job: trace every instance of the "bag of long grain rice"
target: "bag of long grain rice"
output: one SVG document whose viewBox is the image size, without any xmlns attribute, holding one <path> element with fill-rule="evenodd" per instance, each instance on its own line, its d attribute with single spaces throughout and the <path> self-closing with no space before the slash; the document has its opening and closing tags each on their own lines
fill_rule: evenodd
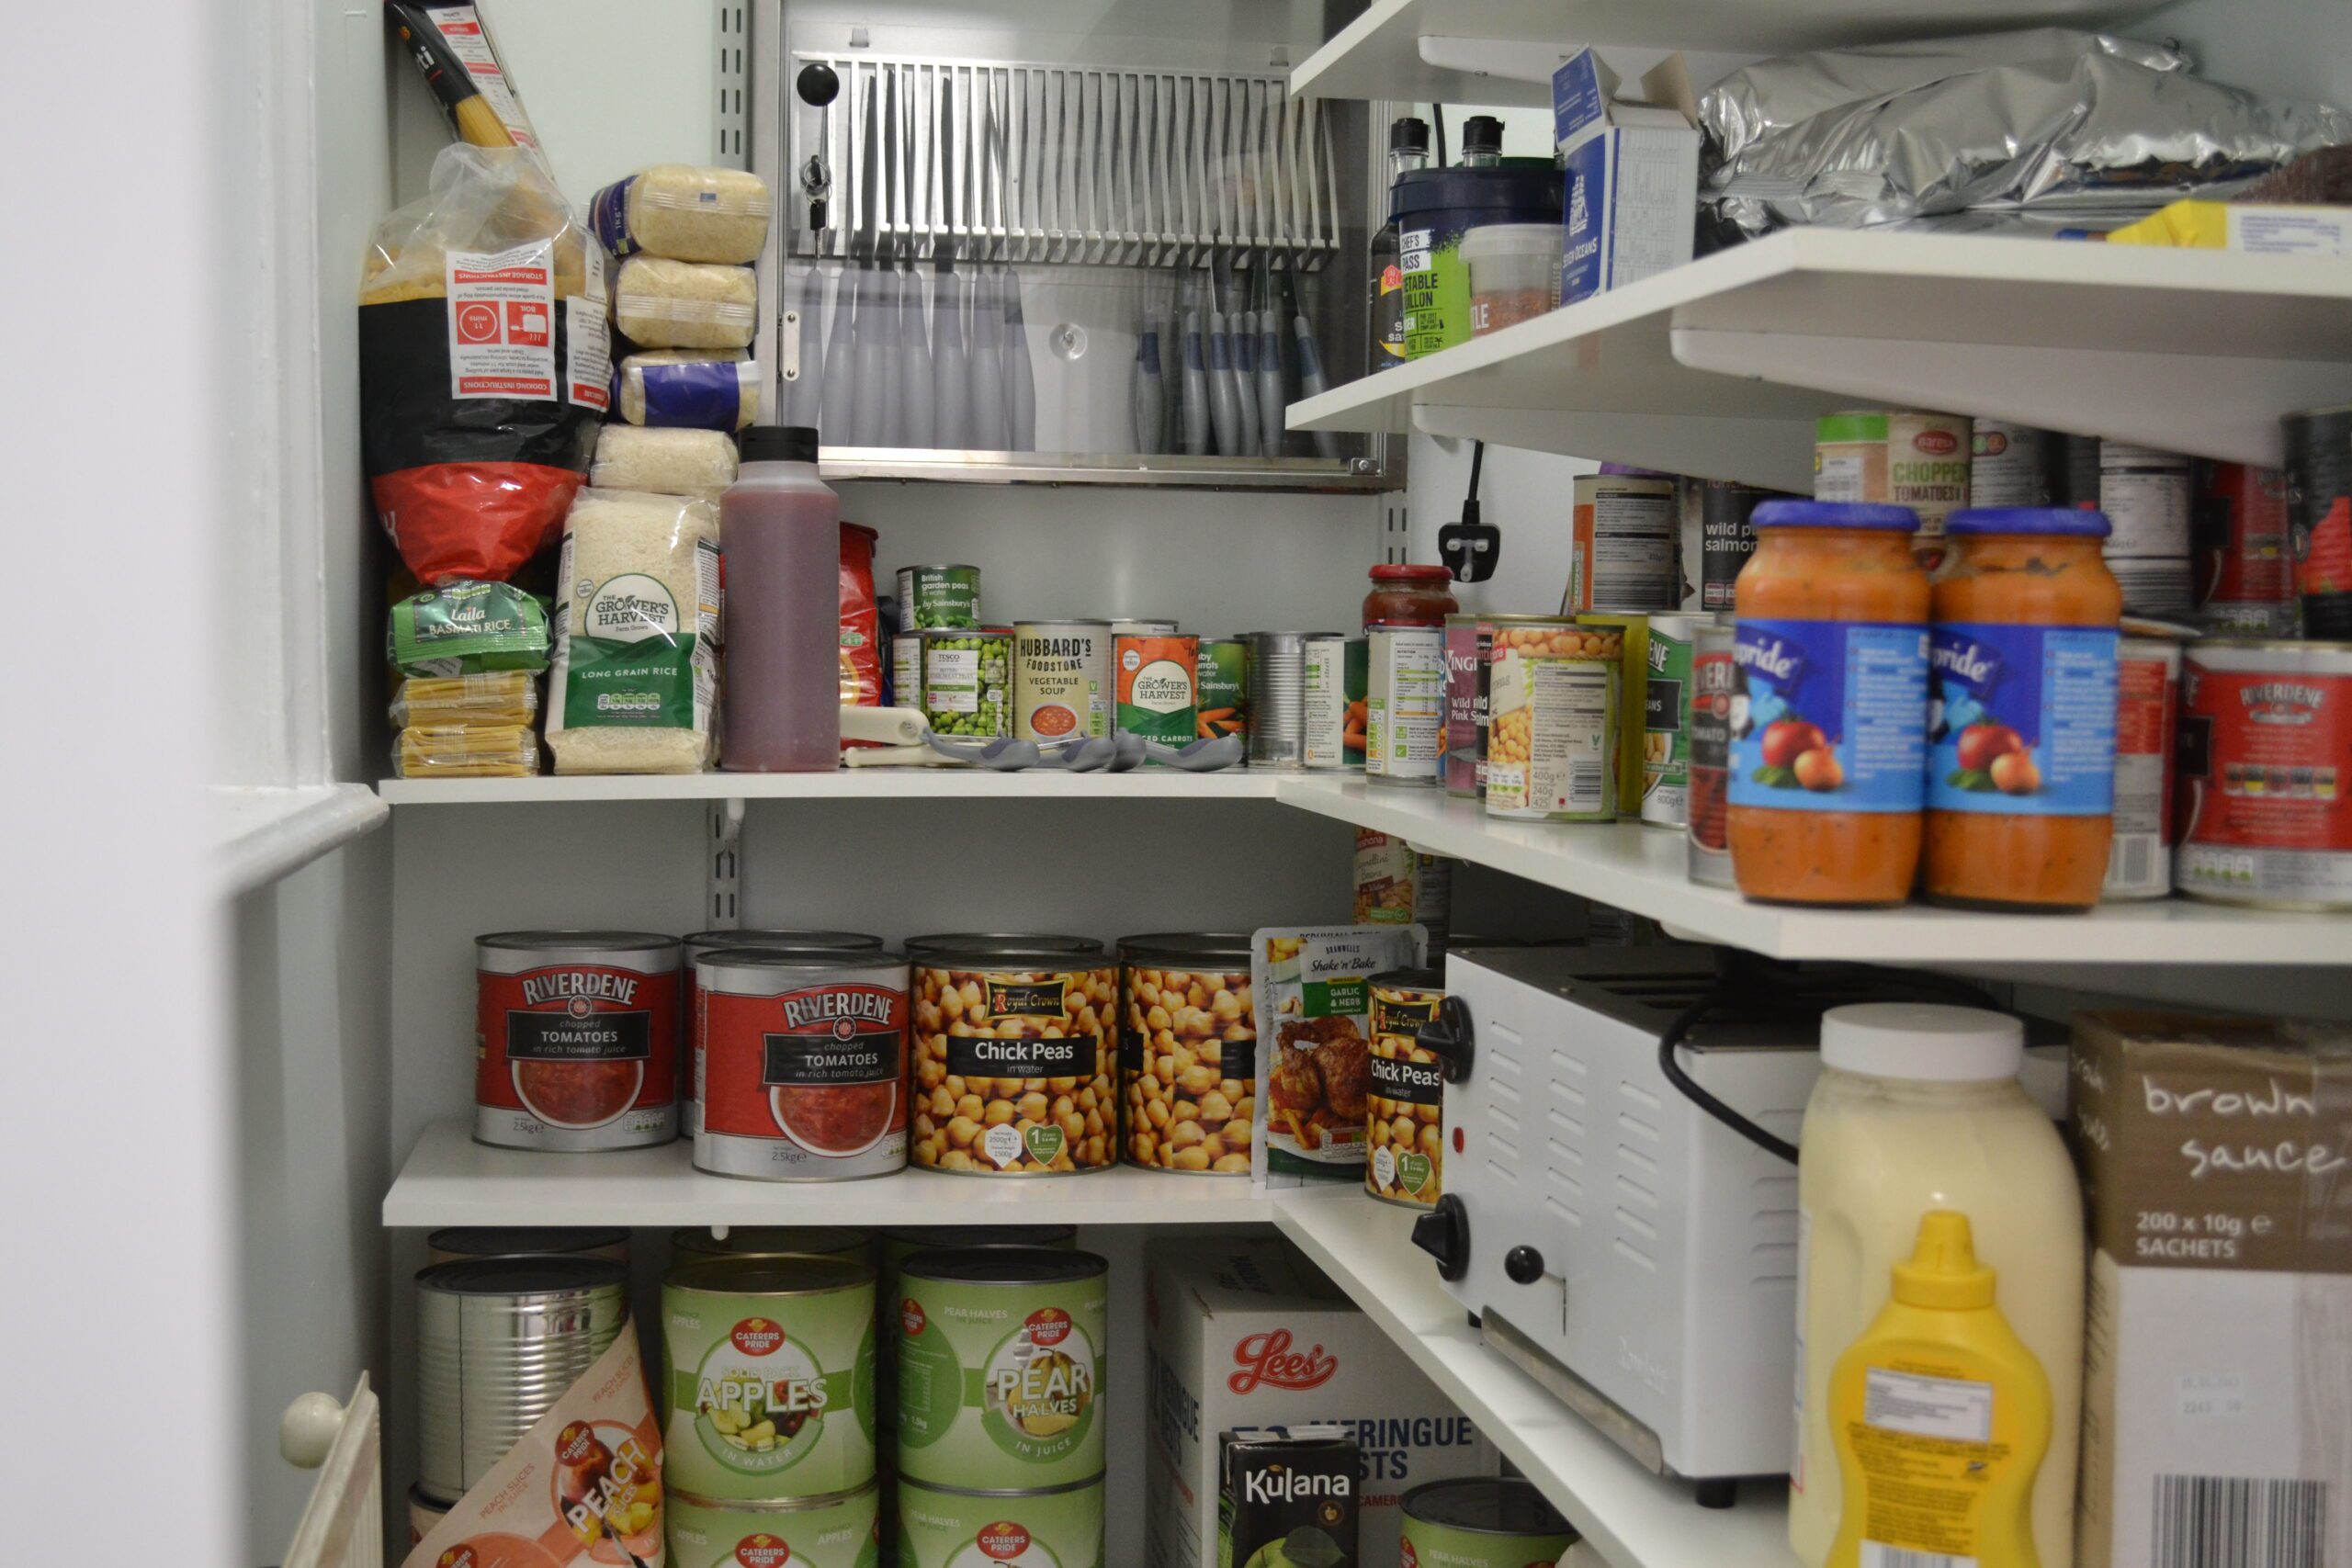
<svg viewBox="0 0 2352 1568">
<path fill-rule="evenodd" d="M 638 254 L 703 263 L 746 264 L 755 261 L 763 247 L 774 206 L 767 184 L 757 175 L 737 169 L 667 164 L 650 167 L 598 191 L 591 201 L 591 226 L 617 258 Z"/>
<path fill-rule="evenodd" d="M 615 319 L 622 333 L 636 344 L 650 347 L 744 349 L 752 340 L 756 323 L 757 288 L 755 275 L 749 267 L 700 264 L 639 254 L 627 259 L 619 268 L 614 283 Z"/>
<path fill-rule="evenodd" d="M 579 225 L 530 152 L 457 143 L 436 154 L 426 197 L 391 214 L 378 226 L 364 271 L 359 310 L 363 457 L 376 509 L 410 570 L 424 583 L 505 580 L 554 537 L 587 468 L 596 423 L 609 403 L 611 376 L 604 254 Z"/>
<path fill-rule="evenodd" d="M 598 490 L 626 490 L 691 497 L 715 502 L 737 477 L 739 462 L 734 442 L 723 432 L 695 429 L 652 429 L 616 424 L 606 426 L 601 434 L 590 476 L 591 486 Z"/>
<path fill-rule="evenodd" d="M 759 368 L 744 351 L 661 349 L 628 355 L 616 372 L 614 406 L 620 418 L 634 425 L 730 431 L 749 426 L 758 418 Z"/>
<path fill-rule="evenodd" d="M 708 502 L 631 491 L 588 489 L 580 492 L 566 521 L 559 574 L 555 654 L 546 707 L 545 734 L 559 773 L 694 773 L 711 759 L 719 571 L 718 509 Z"/>
</svg>

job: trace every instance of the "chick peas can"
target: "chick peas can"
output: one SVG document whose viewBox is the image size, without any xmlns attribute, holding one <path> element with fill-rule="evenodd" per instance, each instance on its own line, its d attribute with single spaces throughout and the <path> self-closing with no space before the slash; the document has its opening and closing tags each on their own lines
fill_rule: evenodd
<svg viewBox="0 0 2352 1568">
<path fill-rule="evenodd" d="M 1125 938 L 1119 944 L 1122 965 L 1120 1078 L 1125 1116 L 1123 1152 L 1127 1163 L 1153 1168 L 1243 1178 L 1250 1176 L 1257 1078 L 1257 1027 L 1250 978 L 1249 937 L 1242 933 L 1159 933 Z"/>
<path fill-rule="evenodd" d="M 706 1498 L 673 1488 L 666 1498 L 669 1568 L 874 1568 L 880 1555 L 879 1483 L 872 1482 L 847 1494 L 763 1502 Z"/>
<path fill-rule="evenodd" d="M 1409 1207 L 1433 1207 L 1442 1190 L 1442 1110 L 1443 1079 L 1439 1057 L 1418 1043 L 1419 1030 L 1434 1020 L 1444 997 L 1442 975 L 1433 970 L 1407 970 L 1379 975 L 1372 980 L 1365 1183 L 1371 1196 Z"/>
<path fill-rule="evenodd" d="M 673 1266 L 662 1283 L 663 1374 L 662 1382 L 666 1480 L 677 1490 L 711 1499 L 754 1501 L 835 1495 L 865 1487 L 876 1474 L 876 1343 L 874 1269 L 863 1257 L 838 1255 L 693 1258 Z"/>
<path fill-rule="evenodd" d="M 1565 617 L 1497 616 L 1490 654 L 1488 736 L 1485 769 L 1487 813 L 1501 818 L 1571 821 L 1608 821 L 1617 817 L 1622 635 L 1602 627 L 1586 628 Z"/>
<path fill-rule="evenodd" d="M 935 1487 L 905 1481 L 899 1483 L 897 1558 L 899 1568 L 1098 1568 L 1103 1561 L 1104 1482 L 1099 1477 L 1074 1485 L 1013 1494 Z"/>
<path fill-rule="evenodd" d="M 911 1162 L 919 1168 L 968 1175 L 1023 1178 L 1107 1169 L 1117 1158 L 1114 1063 L 1117 971 L 1110 958 L 1079 955 L 1049 939 L 1029 953 L 997 945 L 920 953 L 914 970 L 914 1069 Z"/>
<path fill-rule="evenodd" d="M 900 1263 L 898 1308 L 898 1472 L 904 1482 L 989 1491 L 1025 1491 L 1092 1480 L 1103 1472 L 1105 1423 L 1100 1404 L 1107 1322 L 1107 1261 L 1092 1252 L 998 1247 L 918 1253 Z"/>
</svg>

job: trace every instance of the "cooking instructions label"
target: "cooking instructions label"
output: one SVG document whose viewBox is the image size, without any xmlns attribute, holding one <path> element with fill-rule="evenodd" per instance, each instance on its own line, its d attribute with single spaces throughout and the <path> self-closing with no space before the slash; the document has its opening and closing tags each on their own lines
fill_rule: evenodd
<svg viewBox="0 0 2352 1568">
<path fill-rule="evenodd" d="M 552 242 L 537 241 L 497 254 L 447 252 L 446 276 L 452 399 L 492 398 L 553 400 L 557 396 Z"/>
</svg>

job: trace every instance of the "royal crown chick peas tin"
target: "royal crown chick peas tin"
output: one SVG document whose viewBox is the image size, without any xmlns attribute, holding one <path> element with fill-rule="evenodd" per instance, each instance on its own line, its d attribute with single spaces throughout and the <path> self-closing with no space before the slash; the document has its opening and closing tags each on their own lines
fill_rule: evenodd
<svg viewBox="0 0 2352 1568">
<path fill-rule="evenodd" d="M 1117 970 L 1114 960 L 1079 952 L 1064 939 L 1040 938 L 1028 947 L 983 937 L 966 946 L 922 947 L 914 966 L 912 1162 L 920 1168 L 967 1175 L 1022 1178 L 1105 1169 L 1116 1161 L 1115 1028 Z"/>
<path fill-rule="evenodd" d="M 1443 1000 L 1442 974 L 1434 970 L 1403 970 L 1378 975 L 1372 979 L 1371 1037 L 1368 1063 L 1366 1190 L 1375 1198 L 1410 1207 L 1433 1207 L 1442 1190 L 1442 1066 L 1437 1055 L 1418 1043 L 1419 1031 L 1434 1020 Z"/>
<path fill-rule="evenodd" d="M 983 1248 L 916 1254 L 900 1264 L 898 1329 L 898 1472 L 904 1478 L 935 1486 L 1023 1491 L 1091 1480 L 1104 1469 L 1104 1424 L 1100 1405 L 1107 1321 L 1107 1261 L 1094 1253 L 1038 1248 Z"/>
</svg>

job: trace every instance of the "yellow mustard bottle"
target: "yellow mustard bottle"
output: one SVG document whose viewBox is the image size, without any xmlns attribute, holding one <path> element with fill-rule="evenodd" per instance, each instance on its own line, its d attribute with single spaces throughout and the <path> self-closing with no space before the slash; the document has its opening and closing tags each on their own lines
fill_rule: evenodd
<svg viewBox="0 0 2352 1568">
<path fill-rule="evenodd" d="M 1913 1258 L 1892 1268 L 1892 1299 L 1869 1328 L 1838 1358 L 1829 1383 L 1830 1416 L 1842 1487 L 1843 1513 L 1826 1568 L 2041 1568 L 2031 1533 L 2030 1505 L 2034 1478 L 2050 1445 L 2052 1399 L 2046 1371 L 1997 1309 L 1995 1271 L 1977 1261 L 1967 1215 L 1939 1209 L 1922 1216 Z"/>
</svg>

